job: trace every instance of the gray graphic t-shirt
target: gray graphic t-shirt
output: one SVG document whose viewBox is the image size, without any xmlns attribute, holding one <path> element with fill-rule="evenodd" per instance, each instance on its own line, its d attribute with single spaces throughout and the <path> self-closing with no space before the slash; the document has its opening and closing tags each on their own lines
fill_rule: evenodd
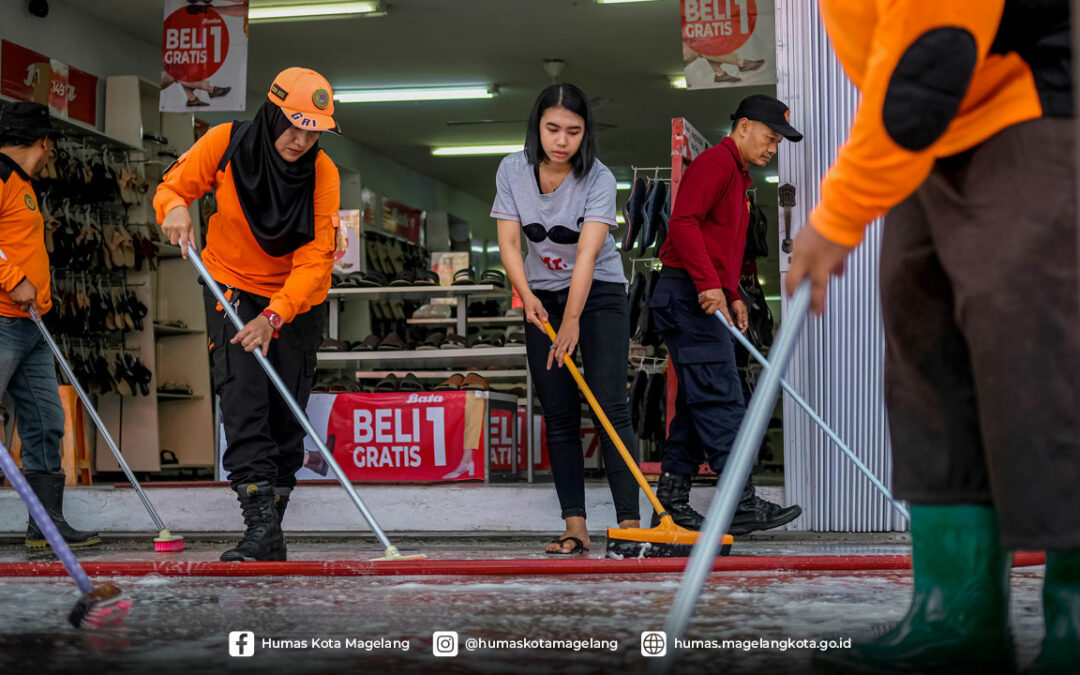
<svg viewBox="0 0 1080 675">
<path fill-rule="evenodd" d="M 533 168 L 522 151 L 503 158 L 496 176 L 497 194 L 490 214 L 493 218 L 520 222 L 528 245 L 525 270 L 530 287 L 537 290 L 561 290 L 569 287 L 577 252 L 577 243 L 583 222 L 599 222 L 608 225 L 611 231 L 616 230 L 616 181 L 610 170 L 597 159 L 584 179 L 577 179 L 572 172 L 554 192 L 541 195 Z M 613 237 L 609 231 L 596 262 L 593 280 L 626 284 L 623 266 Z"/>
</svg>

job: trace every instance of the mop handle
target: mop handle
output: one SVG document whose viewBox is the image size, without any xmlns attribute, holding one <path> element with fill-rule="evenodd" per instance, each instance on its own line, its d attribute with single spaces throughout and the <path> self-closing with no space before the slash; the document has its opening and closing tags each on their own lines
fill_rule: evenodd
<svg viewBox="0 0 1080 675">
<path fill-rule="evenodd" d="M 91 581 L 63 539 L 56 526 L 29 485 L 5 447 L 0 442 L 0 468 L 10 481 L 25 504 L 31 516 L 57 556 L 82 592 L 89 593 L 94 590 Z"/>
<path fill-rule="evenodd" d="M 567 353 L 564 357 L 565 365 L 578 385 L 611 441 L 615 446 L 634 477 L 642 488 L 657 514 L 664 514 L 666 510 L 655 495 L 637 464 L 629 453 L 621 438 L 615 431 L 613 426 L 581 374 L 574 363 L 571 355 Z M 550 340 L 554 343 L 557 335 L 551 325 L 545 321 L 542 325 Z"/>
<path fill-rule="evenodd" d="M 263 354 L 260 347 L 251 352 L 281 395 L 295 417 L 315 444 L 318 450 L 333 472 L 384 548 L 389 549 L 396 549 L 357 493 L 339 465 L 309 422 L 308 418 L 268 360 Z M 203 280 L 238 331 L 244 328 L 243 322 L 205 266 L 194 245 L 189 242 L 188 256 Z"/>
<path fill-rule="evenodd" d="M 853 452 L 818 414 L 789 384 L 782 376 L 780 382 L 783 389 L 811 418 L 855 465 L 859 470 L 893 505 L 900 514 L 906 519 L 911 519 L 908 511 L 901 503 L 894 499 L 888 489 L 877 477 Z M 769 362 L 737 328 L 730 324 L 721 312 L 717 310 L 714 314 L 748 352 L 766 369 L 770 367 Z"/>
<path fill-rule="evenodd" d="M 790 299 L 782 325 L 773 347 L 773 367 L 766 369 L 751 399 L 726 464 L 718 480 L 717 487 L 697 543 L 693 548 L 681 583 L 665 624 L 668 640 L 683 637 L 705 581 L 712 567 L 721 536 L 728 530 L 742 491 L 749 476 L 780 388 L 779 381 L 791 358 L 805 320 L 810 301 L 810 283 L 807 279 L 798 288 Z M 653 667 L 657 672 L 667 672 L 673 664 L 676 650 L 669 650 L 668 655 Z"/>
<path fill-rule="evenodd" d="M 125 475 L 136 491 L 139 498 L 153 520 L 158 531 L 167 529 L 162 521 L 126 462 L 110 433 L 98 414 L 51 334 L 45 325 L 36 309 L 32 307 L 30 311 L 32 317 L 63 371 L 84 405 Z"/>
</svg>

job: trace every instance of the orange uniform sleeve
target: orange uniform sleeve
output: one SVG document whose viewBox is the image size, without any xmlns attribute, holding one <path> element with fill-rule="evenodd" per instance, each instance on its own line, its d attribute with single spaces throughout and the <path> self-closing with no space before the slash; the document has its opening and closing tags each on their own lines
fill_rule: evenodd
<svg viewBox="0 0 1080 675">
<path fill-rule="evenodd" d="M 872 36 L 863 74 L 850 73 L 863 94 L 849 137 L 823 181 L 820 201 L 809 217 L 810 224 L 827 239 L 851 247 L 861 242 L 867 224 L 910 196 L 928 176 L 935 161 L 934 144 L 946 130 L 959 109 L 972 78 L 986 58 L 998 29 L 1005 0 L 949 0 L 945 2 L 924 2 L 916 0 L 830 0 L 838 17 L 846 12 L 845 3 L 876 2 L 873 25 L 864 27 Z M 852 42 L 852 36 L 835 35 L 834 42 Z"/>
<path fill-rule="evenodd" d="M 153 201 L 157 222 L 162 223 L 166 214 L 177 207 L 187 207 L 217 186 L 217 167 L 229 144 L 231 127 L 231 123 L 214 126 L 168 169 L 158 187 Z"/>
<path fill-rule="evenodd" d="M 21 243 L 11 242 L 6 241 L 7 231 L 0 231 L 0 288 L 5 292 L 11 292 L 27 276 L 20 266 L 9 261 L 4 253 L 5 246 L 10 248 Z M 0 187 L 0 212 L 9 207 L 9 187 L 7 182 L 1 182 Z M 21 204 L 21 198 L 18 203 Z"/>
<path fill-rule="evenodd" d="M 272 296 L 268 308 L 281 316 L 284 322 L 289 322 L 298 314 L 323 301 L 330 286 L 339 216 L 340 202 L 340 179 L 338 169 L 325 153 L 320 151 L 316 165 L 316 183 L 314 199 L 315 219 L 315 236 L 313 240 L 296 250 L 292 255 L 292 269 L 283 287 Z"/>
</svg>

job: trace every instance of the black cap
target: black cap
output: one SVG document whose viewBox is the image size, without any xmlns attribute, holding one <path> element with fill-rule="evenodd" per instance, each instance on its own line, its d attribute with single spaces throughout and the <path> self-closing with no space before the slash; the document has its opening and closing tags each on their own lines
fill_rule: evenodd
<svg viewBox="0 0 1080 675">
<path fill-rule="evenodd" d="M 7 137 L 19 137 L 29 141 L 53 136 L 56 132 L 52 124 L 48 107 L 34 102 L 14 102 L 6 105 L 0 111 L 0 136 Z"/>
<path fill-rule="evenodd" d="M 735 113 L 731 117 L 732 121 L 745 118 L 762 123 L 791 141 L 798 142 L 803 139 L 803 135 L 789 124 L 790 110 L 784 103 L 772 97 L 765 95 L 752 95 L 742 100 Z"/>
</svg>

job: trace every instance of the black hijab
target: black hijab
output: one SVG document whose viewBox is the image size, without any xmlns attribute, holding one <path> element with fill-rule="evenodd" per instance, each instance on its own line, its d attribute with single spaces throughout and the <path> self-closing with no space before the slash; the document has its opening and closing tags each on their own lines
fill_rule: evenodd
<svg viewBox="0 0 1080 675">
<path fill-rule="evenodd" d="M 316 179 L 315 161 L 319 151 L 318 143 L 293 163 L 285 161 L 274 147 L 276 140 L 292 125 L 279 107 L 268 101 L 263 103 L 252 121 L 240 123 L 244 128 L 235 129 L 234 134 L 243 134 L 230 161 L 233 179 L 241 208 L 260 247 L 270 256 L 282 258 L 314 239 L 314 194 Z"/>
</svg>

